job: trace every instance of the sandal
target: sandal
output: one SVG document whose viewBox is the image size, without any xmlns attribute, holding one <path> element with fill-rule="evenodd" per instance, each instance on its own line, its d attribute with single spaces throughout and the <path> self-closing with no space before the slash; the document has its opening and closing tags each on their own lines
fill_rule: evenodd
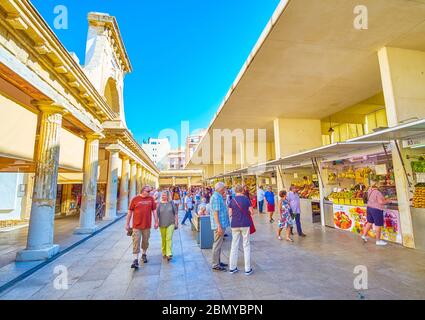
<svg viewBox="0 0 425 320">
<path fill-rule="evenodd" d="M 287 238 L 286 241 L 290 242 L 294 242 L 294 240 L 290 238 Z"/>
</svg>

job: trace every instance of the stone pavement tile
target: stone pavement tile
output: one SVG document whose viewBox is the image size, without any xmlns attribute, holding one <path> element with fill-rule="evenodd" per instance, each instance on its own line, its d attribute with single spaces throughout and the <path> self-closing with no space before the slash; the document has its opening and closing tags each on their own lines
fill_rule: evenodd
<svg viewBox="0 0 425 320">
<path fill-rule="evenodd" d="M 105 281 L 100 287 L 96 289 L 94 295 L 90 298 L 93 300 L 121 300 L 126 298 L 126 293 L 128 288 L 128 284 L 113 284 L 111 283 L 105 284 Z"/>
<path fill-rule="evenodd" d="M 97 267 L 95 266 L 96 267 L 91 267 L 86 273 L 79 278 L 78 282 L 85 281 L 89 281 L 104 280 L 110 275 L 111 271 L 112 268 Z"/>
<path fill-rule="evenodd" d="M 384 289 L 367 289 L 369 290 L 364 290 L 362 293 L 364 297 L 365 300 L 394 300 L 407 299 L 406 297 L 395 295 L 394 294 L 389 292 Z"/>
<path fill-rule="evenodd" d="M 158 295 L 158 299 L 161 300 L 188 300 L 189 298 L 189 294 L 187 293 L 177 293 L 179 294 L 163 295 Z"/>
<path fill-rule="evenodd" d="M 161 269 L 161 265 L 146 265 L 142 267 L 141 267 L 133 272 L 134 277 L 143 277 L 148 276 L 155 275 L 159 277 Z M 130 268 L 130 265 L 128 265 L 128 268 Z"/>
<path fill-rule="evenodd" d="M 25 300 L 30 299 L 32 295 L 33 295 L 42 288 L 43 288 L 43 285 L 38 285 L 34 286 L 20 286 L 14 287 L 7 291 L 3 294 L 0 297 L 1 300 Z"/>
<path fill-rule="evenodd" d="M 162 268 L 160 272 L 160 278 L 162 281 L 166 281 L 176 279 L 185 279 L 185 275 L 186 276 L 183 268 L 178 269 L 174 270 L 165 270 Z"/>
<path fill-rule="evenodd" d="M 127 290 L 126 295 L 127 299 L 139 299 L 144 300 L 157 299 L 158 295 L 158 289 L 160 281 L 159 280 L 159 276 L 144 276 L 146 277 L 135 278 L 130 284 Z"/>
<path fill-rule="evenodd" d="M 87 300 L 92 298 L 96 292 L 96 289 L 100 287 L 101 286 L 103 282 L 102 280 L 92 281 L 82 281 L 80 280 L 70 287 L 61 298 L 62 299 L 68 299 L 75 300 L 73 299 L 83 300 Z"/>
<path fill-rule="evenodd" d="M 186 282 L 188 287 L 201 285 L 205 286 L 214 285 L 214 287 L 216 282 L 215 282 L 214 278 L 211 273 L 199 273 L 193 272 L 195 273 L 186 273 Z"/>
<path fill-rule="evenodd" d="M 192 288 L 189 288 L 189 299 L 192 300 L 222 300 L 223 298 L 219 290 L 215 288 L 204 288 L 200 290 L 196 290 Z"/>
<path fill-rule="evenodd" d="M 165 280 L 167 281 L 160 280 L 158 288 L 158 295 L 160 299 L 161 299 L 168 296 L 173 296 L 178 294 L 187 295 L 188 293 L 185 281 L 182 279 L 177 278 L 173 280 Z"/>
<path fill-rule="evenodd" d="M 34 300 L 58 300 L 67 292 L 64 290 L 59 290 L 55 289 L 53 285 L 53 281 L 46 285 L 41 289 L 32 295 L 29 299 Z"/>
<path fill-rule="evenodd" d="M 222 289 L 219 285 L 219 290 L 224 300 L 253 300 L 258 299 L 252 289 L 245 287 L 237 287 Z"/>
</svg>

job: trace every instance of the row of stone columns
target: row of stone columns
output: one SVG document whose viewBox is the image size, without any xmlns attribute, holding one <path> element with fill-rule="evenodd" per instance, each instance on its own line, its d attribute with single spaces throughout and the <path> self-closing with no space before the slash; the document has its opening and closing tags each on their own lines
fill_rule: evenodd
<svg viewBox="0 0 425 320">
<path fill-rule="evenodd" d="M 30 261 L 47 259 L 59 252 L 59 246 L 53 243 L 54 237 L 54 224 L 60 149 L 60 136 L 62 124 L 62 118 L 66 111 L 63 107 L 54 105 L 49 102 L 45 102 L 38 105 L 41 112 L 40 131 L 36 157 L 36 167 L 30 219 L 27 240 L 27 245 L 25 249 L 17 253 L 16 261 Z M 96 215 L 96 208 L 99 144 L 99 140 L 104 135 L 100 134 L 89 134 L 86 140 L 84 162 L 84 174 L 82 190 L 82 198 L 80 214 L 80 224 L 74 233 L 83 234 L 89 234 L 95 232 L 97 228 L 95 221 Z M 124 157 L 122 164 L 122 183 L 120 184 L 119 213 L 127 213 L 129 200 L 141 190 L 142 184 L 147 182 L 146 178 L 154 177 L 143 169 L 134 161 L 130 161 L 128 157 Z M 106 197 L 105 220 L 114 220 L 117 216 L 118 173 L 120 164 L 120 156 L 121 147 L 117 145 L 111 145 L 105 148 L 109 153 L 109 164 Z"/>
</svg>

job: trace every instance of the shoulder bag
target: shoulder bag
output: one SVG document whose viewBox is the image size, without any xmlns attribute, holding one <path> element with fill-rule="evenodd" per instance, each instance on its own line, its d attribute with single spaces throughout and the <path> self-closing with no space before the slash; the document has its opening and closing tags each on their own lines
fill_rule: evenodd
<svg viewBox="0 0 425 320">
<path fill-rule="evenodd" d="M 253 219 L 251 215 L 252 214 L 250 214 L 243 210 L 239 204 L 236 200 L 237 199 L 233 199 L 233 200 L 236 204 L 242 213 L 246 214 L 248 217 L 250 221 L 250 234 L 252 234 L 256 232 L 256 230 Z"/>
</svg>

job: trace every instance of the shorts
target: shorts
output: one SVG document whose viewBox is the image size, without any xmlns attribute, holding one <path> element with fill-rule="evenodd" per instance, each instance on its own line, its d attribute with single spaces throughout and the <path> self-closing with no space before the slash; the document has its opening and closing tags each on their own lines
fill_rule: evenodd
<svg viewBox="0 0 425 320">
<path fill-rule="evenodd" d="M 145 253 L 149 246 L 150 230 L 151 229 L 142 229 L 144 230 L 137 229 L 133 229 L 132 239 L 133 245 L 133 254 L 136 254 L 140 253 L 140 246 Z"/>
<path fill-rule="evenodd" d="M 274 212 L 275 210 L 275 206 L 276 205 L 272 204 L 267 203 L 267 212 Z"/>
<path fill-rule="evenodd" d="M 369 207 L 367 207 L 367 222 L 370 223 L 371 223 L 378 227 L 382 227 L 384 224 L 384 215 L 383 210 L 378 209 Z"/>
</svg>

